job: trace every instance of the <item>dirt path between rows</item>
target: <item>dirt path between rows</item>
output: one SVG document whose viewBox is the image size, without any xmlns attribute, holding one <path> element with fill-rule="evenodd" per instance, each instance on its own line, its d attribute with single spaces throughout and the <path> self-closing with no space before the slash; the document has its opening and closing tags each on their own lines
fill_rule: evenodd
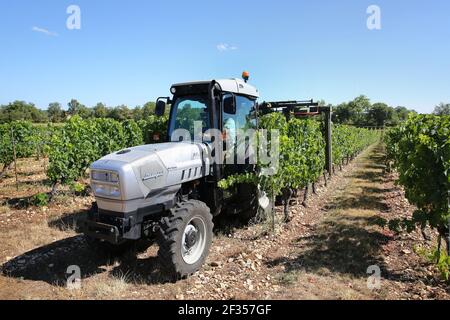
<svg viewBox="0 0 450 320">
<path fill-rule="evenodd" d="M 396 235 L 381 225 L 387 220 L 411 215 L 414 209 L 404 198 L 402 190 L 394 184 L 395 174 L 384 174 L 382 145 L 370 148 L 342 170 L 337 172 L 326 188 L 321 183 L 316 194 L 310 197 L 307 208 L 297 204 L 291 207 L 292 221 L 288 224 L 278 223 L 274 233 L 270 223 L 217 231 L 208 261 L 202 270 L 188 279 L 172 283 L 164 273 L 156 256 L 157 248 L 153 246 L 136 255 L 131 253 L 119 260 L 100 259 L 88 249 L 82 237 L 66 224 L 69 219 L 72 225 L 80 215 L 70 219 L 66 216 L 33 227 L 18 224 L 0 234 L 0 254 L 4 276 L 0 275 L 0 299 L 448 299 L 450 290 L 439 278 L 432 266 L 414 252 L 414 246 L 432 247 L 434 242 L 426 242 L 418 232 Z M 67 268 L 70 264 L 79 266 L 82 274 L 81 289 L 72 290 L 66 289 Z M 368 288 L 368 267 L 380 271 L 379 288 Z M 20 246 L 21 239 L 11 240 L 25 234 L 28 239 Z M 277 220 L 282 219 L 281 208 L 277 208 Z M 50 232 L 48 237 L 37 237 L 43 232 Z"/>
</svg>

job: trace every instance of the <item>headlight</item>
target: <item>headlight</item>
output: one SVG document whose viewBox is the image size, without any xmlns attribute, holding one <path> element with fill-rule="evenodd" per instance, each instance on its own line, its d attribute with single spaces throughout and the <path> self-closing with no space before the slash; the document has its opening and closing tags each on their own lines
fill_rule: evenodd
<svg viewBox="0 0 450 320">
<path fill-rule="evenodd" d="M 105 171 L 93 170 L 91 173 L 91 178 L 93 181 L 97 181 L 114 183 L 118 183 L 119 181 L 119 176 L 116 172 L 110 171 Z"/>
<path fill-rule="evenodd" d="M 95 170 L 91 170 L 91 186 L 93 191 L 96 196 L 100 196 L 117 198 L 121 196 L 120 190 L 119 179 L 119 175 L 117 172 L 111 171 Z"/>
<path fill-rule="evenodd" d="M 120 197 L 120 190 L 119 186 L 109 185 L 107 184 L 93 183 L 92 187 L 94 191 L 95 195 L 111 197 Z"/>
<path fill-rule="evenodd" d="M 112 171 L 109 175 L 110 182 L 115 183 L 119 182 L 119 175 L 117 173 L 113 172 Z"/>
</svg>

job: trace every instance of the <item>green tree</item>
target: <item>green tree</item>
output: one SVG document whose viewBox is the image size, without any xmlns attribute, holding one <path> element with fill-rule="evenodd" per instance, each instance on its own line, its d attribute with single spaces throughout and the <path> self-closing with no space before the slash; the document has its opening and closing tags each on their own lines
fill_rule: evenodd
<svg viewBox="0 0 450 320">
<path fill-rule="evenodd" d="M 348 106 L 350 110 L 350 122 L 354 124 L 365 125 L 366 125 L 366 116 L 371 108 L 371 104 L 369 99 L 365 96 L 361 95 L 356 98 L 348 103 Z"/>
<path fill-rule="evenodd" d="M 109 113 L 109 117 L 118 121 L 123 121 L 127 119 L 131 119 L 131 113 L 128 107 L 124 105 L 121 105 L 111 109 Z"/>
<path fill-rule="evenodd" d="M 450 115 L 450 104 L 440 103 L 439 105 L 435 107 L 433 114 L 438 115 Z"/>
<path fill-rule="evenodd" d="M 78 115 L 84 119 L 88 119 L 93 117 L 94 114 L 92 109 L 89 108 L 83 105 L 79 106 Z"/>
<path fill-rule="evenodd" d="M 55 123 L 60 122 L 64 119 L 64 112 L 62 109 L 61 104 L 57 102 L 52 102 L 54 103 L 50 103 L 48 108 L 47 111 L 48 116 L 49 120 L 50 121 Z"/>
<path fill-rule="evenodd" d="M 47 115 L 44 111 L 37 109 L 33 103 L 27 103 L 23 101 L 15 101 L 5 106 L 2 106 L 0 110 L 0 123 L 16 121 L 20 120 L 25 121 L 40 122 L 44 122 L 48 121 Z"/>
<path fill-rule="evenodd" d="M 370 100 L 366 96 L 362 95 L 347 103 L 343 103 L 339 105 L 334 109 L 333 114 L 333 121 L 337 123 L 346 124 L 350 124 L 367 125 L 367 115 L 371 107 Z"/>
<path fill-rule="evenodd" d="M 407 109 L 407 108 L 403 106 L 399 106 L 394 109 L 394 110 L 396 114 L 397 118 L 399 122 L 403 122 L 407 120 L 410 113 L 414 112 L 412 111 Z"/>
<path fill-rule="evenodd" d="M 351 122 L 351 118 L 352 114 L 350 109 L 347 103 L 343 103 L 332 109 L 334 110 L 333 111 L 333 122 L 338 123 L 346 124 Z"/>
<path fill-rule="evenodd" d="M 72 116 L 78 114 L 80 110 L 83 105 L 75 99 L 72 99 L 68 104 L 68 114 Z"/>
<path fill-rule="evenodd" d="M 145 119 L 149 117 L 150 116 L 155 114 L 155 109 L 156 105 L 155 102 L 148 102 L 143 106 L 142 110 L 143 118 Z"/>
<path fill-rule="evenodd" d="M 142 120 L 143 118 L 143 110 L 140 106 L 136 106 L 132 111 L 132 118 L 136 121 Z"/>
<path fill-rule="evenodd" d="M 100 102 L 96 104 L 93 109 L 93 116 L 96 118 L 106 118 L 108 115 L 109 111 L 107 107 L 102 103 Z"/>
<path fill-rule="evenodd" d="M 394 113 L 393 108 L 389 107 L 387 104 L 383 103 L 375 103 L 370 109 L 367 114 L 367 118 L 365 121 L 368 125 L 381 127 L 385 124 L 388 125 L 394 123 L 392 122 L 396 122 L 394 118 Z"/>
<path fill-rule="evenodd" d="M 390 126 L 394 126 L 401 122 L 406 121 L 411 113 L 416 113 L 416 112 L 401 106 L 393 108 L 382 102 L 376 103 L 372 105 L 367 97 L 362 95 L 347 103 L 343 103 L 333 108 L 333 114 L 332 119 L 334 123 L 345 124 L 350 124 L 364 126 L 381 126 L 385 123 Z"/>
</svg>

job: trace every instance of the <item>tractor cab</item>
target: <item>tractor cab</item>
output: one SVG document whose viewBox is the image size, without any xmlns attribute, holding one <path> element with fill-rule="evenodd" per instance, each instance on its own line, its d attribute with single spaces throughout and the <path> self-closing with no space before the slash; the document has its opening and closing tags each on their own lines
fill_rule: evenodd
<svg viewBox="0 0 450 320">
<path fill-rule="evenodd" d="M 167 97 L 163 98 L 158 98 L 156 110 L 157 115 L 161 115 L 165 113 L 166 105 L 171 104 L 167 141 L 178 142 L 179 136 L 174 133 L 181 129 L 189 133 L 193 141 L 195 136 L 194 127 L 195 122 L 201 128 L 204 140 L 208 140 L 208 135 L 204 135 L 208 130 L 215 129 L 223 132 L 226 130 L 231 137 L 226 137 L 233 139 L 236 135 L 237 130 L 242 129 L 256 128 L 256 101 L 259 96 L 258 90 L 249 84 L 244 80 L 233 78 L 235 79 L 229 79 L 205 81 L 198 81 L 174 84 L 170 90 L 173 95 L 172 99 Z"/>
</svg>

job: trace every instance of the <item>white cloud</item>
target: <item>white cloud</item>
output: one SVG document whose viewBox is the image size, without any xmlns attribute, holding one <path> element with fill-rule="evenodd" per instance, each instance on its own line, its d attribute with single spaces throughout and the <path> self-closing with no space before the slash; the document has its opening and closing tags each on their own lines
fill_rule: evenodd
<svg viewBox="0 0 450 320">
<path fill-rule="evenodd" d="M 230 51 L 237 50 L 238 48 L 238 47 L 231 45 L 230 45 L 226 43 L 221 43 L 216 46 L 217 50 L 222 52 L 226 51 Z"/>
<path fill-rule="evenodd" d="M 37 32 L 43 33 L 44 34 L 48 36 L 58 36 L 58 34 L 54 32 L 50 31 L 46 29 L 34 26 L 33 28 L 32 26 L 32 31 Z"/>
</svg>

